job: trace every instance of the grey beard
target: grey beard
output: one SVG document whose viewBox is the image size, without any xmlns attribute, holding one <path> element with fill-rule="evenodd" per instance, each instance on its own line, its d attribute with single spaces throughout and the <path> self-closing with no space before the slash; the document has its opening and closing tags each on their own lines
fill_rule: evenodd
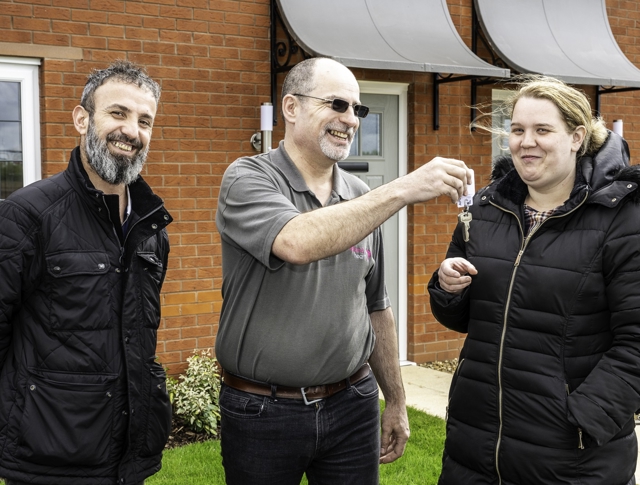
<svg viewBox="0 0 640 485">
<path fill-rule="evenodd" d="M 332 126 L 330 125 L 326 127 L 326 131 L 320 134 L 318 141 L 322 152 L 328 158 L 335 161 L 340 161 L 348 158 L 350 152 L 351 144 L 353 140 L 353 130 L 348 128 L 347 126 L 338 125 Z M 351 138 L 348 147 L 338 147 L 333 144 L 327 131 L 331 129 L 341 130 L 348 132 Z"/>
<path fill-rule="evenodd" d="M 92 120 L 89 121 L 85 144 L 85 150 L 89 164 L 100 178 L 106 182 L 113 185 L 118 185 L 122 184 L 129 185 L 136 180 L 146 160 L 149 148 L 149 144 L 132 159 L 126 156 L 113 154 L 108 150 L 107 140 L 116 140 L 119 138 L 125 139 L 124 135 L 107 135 L 105 140 L 99 139 Z M 139 144 L 139 140 L 133 140 L 134 145 Z M 126 141 L 132 144 L 132 140 L 128 139 Z"/>
<path fill-rule="evenodd" d="M 320 140 L 320 146 L 321 150 L 325 156 L 331 160 L 337 161 L 341 161 L 349 157 L 350 150 L 350 146 L 345 148 L 335 147 L 330 141 L 323 137 Z"/>
</svg>

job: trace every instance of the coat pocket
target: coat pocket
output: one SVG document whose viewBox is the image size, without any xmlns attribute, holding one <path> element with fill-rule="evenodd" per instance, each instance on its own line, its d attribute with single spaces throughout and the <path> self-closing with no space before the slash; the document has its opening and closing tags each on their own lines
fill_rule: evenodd
<svg viewBox="0 0 640 485">
<path fill-rule="evenodd" d="M 108 303 L 110 296 L 109 274 L 110 264 L 107 253 L 91 251 L 88 252 L 64 252 L 46 255 L 47 276 L 45 285 L 50 303 L 49 321 L 52 330 L 56 331 L 79 330 L 94 330 L 110 328 L 112 315 Z M 103 309 L 97 309 L 98 304 L 104 305 Z"/>
<path fill-rule="evenodd" d="M 111 444 L 112 422 L 114 418 L 113 392 L 117 375 L 82 375 L 43 371 L 39 371 L 28 376 L 17 454 L 21 459 L 34 464 L 53 467 L 76 466 L 80 468 L 103 465 L 108 461 Z"/>
<path fill-rule="evenodd" d="M 141 456 L 153 456 L 159 454 L 164 448 L 171 430 L 172 420 L 172 410 L 166 386 L 166 374 L 159 364 L 153 363 L 149 373 L 151 373 L 149 399 L 147 423 L 145 433 L 144 445 L 141 450 Z"/>
<path fill-rule="evenodd" d="M 138 260 L 137 262 L 140 268 L 140 284 L 142 295 L 142 306 L 144 313 L 144 327 L 151 328 L 157 329 L 160 322 L 160 293 L 164 276 L 165 269 L 161 260 L 154 252 L 137 252 Z"/>
</svg>

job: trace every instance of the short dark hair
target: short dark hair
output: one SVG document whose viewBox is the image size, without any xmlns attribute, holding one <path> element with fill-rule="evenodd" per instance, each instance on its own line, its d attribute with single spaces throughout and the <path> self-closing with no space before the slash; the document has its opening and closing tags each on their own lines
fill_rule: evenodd
<svg viewBox="0 0 640 485">
<path fill-rule="evenodd" d="M 109 79 L 114 79 L 120 82 L 134 84 L 140 87 L 146 87 L 153 95 L 157 104 L 160 98 L 160 86 L 152 79 L 148 75 L 145 69 L 127 60 L 116 60 L 107 68 L 100 70 L 95 70 L 89 75 L 82 94 L 80 104 L 92 116 L 95 109 L 94 95 L 95 91 Z"/>
</svg>

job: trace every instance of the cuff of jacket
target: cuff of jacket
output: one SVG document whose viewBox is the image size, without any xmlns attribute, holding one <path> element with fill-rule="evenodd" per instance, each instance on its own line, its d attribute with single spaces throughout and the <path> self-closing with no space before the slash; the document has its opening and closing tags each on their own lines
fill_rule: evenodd
<svg viewBox="0 0 640 485">
<path fill-rule="evenodd" d="M 467 333 L 469 302 L 469 287 L 467 287 L 459 294 L 453 294 L 446 291 L 440 287 L 437 271 L 435 271 L 428 285 L 428 289 L 431 302 L 431 309 L 434 316 L 439 322 L 448 328 L 463 333 Z"/>
</svg>

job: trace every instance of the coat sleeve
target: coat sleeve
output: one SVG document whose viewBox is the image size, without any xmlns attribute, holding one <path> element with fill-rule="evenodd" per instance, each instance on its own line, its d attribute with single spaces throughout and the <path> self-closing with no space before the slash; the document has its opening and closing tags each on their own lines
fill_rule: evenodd
<svg viewBox="0 0 640 485">
<path fill-rule="evenodd" d="M 438 271 L 436 270 L 429 281 L 428 288 L 432 313 L 439 323 L 452 330 L 463 333 L 467 333 L 468 329 L 469 313 L 469 287 L 465 288 L 461 294 L 452 294 L 442 289 L 439 284 L 438 277 Z M 453 237 L 445 258 L 459 257 L 466 258 L 465 246 L 462 237 L 462 231 L 459 224 L 454 232 Z"/>
<path fill-rule="evenodd" d="M 633 413 L 640 408 L 640 207 L 634 203 L 627 203 L 618 214 L 610 227 L 602 250 L 603 268 L 610 319 L 611 345 L 594 368 L 582 383 L 568 396 L 569 420 L 581 428 L 600 445 L 607 443 L 633 418 Z"/>
<path fill-rule="evenodd" d="M 20 308 L 24 295 L 32 285 L 30 281 L 34 251 L 34 223 L 27 213 L 12 201 L 1 201 L 0 206 L 0 372 L 5 361 L 11 343 L 13 326 L 13 320 Z"/>
</svg>

